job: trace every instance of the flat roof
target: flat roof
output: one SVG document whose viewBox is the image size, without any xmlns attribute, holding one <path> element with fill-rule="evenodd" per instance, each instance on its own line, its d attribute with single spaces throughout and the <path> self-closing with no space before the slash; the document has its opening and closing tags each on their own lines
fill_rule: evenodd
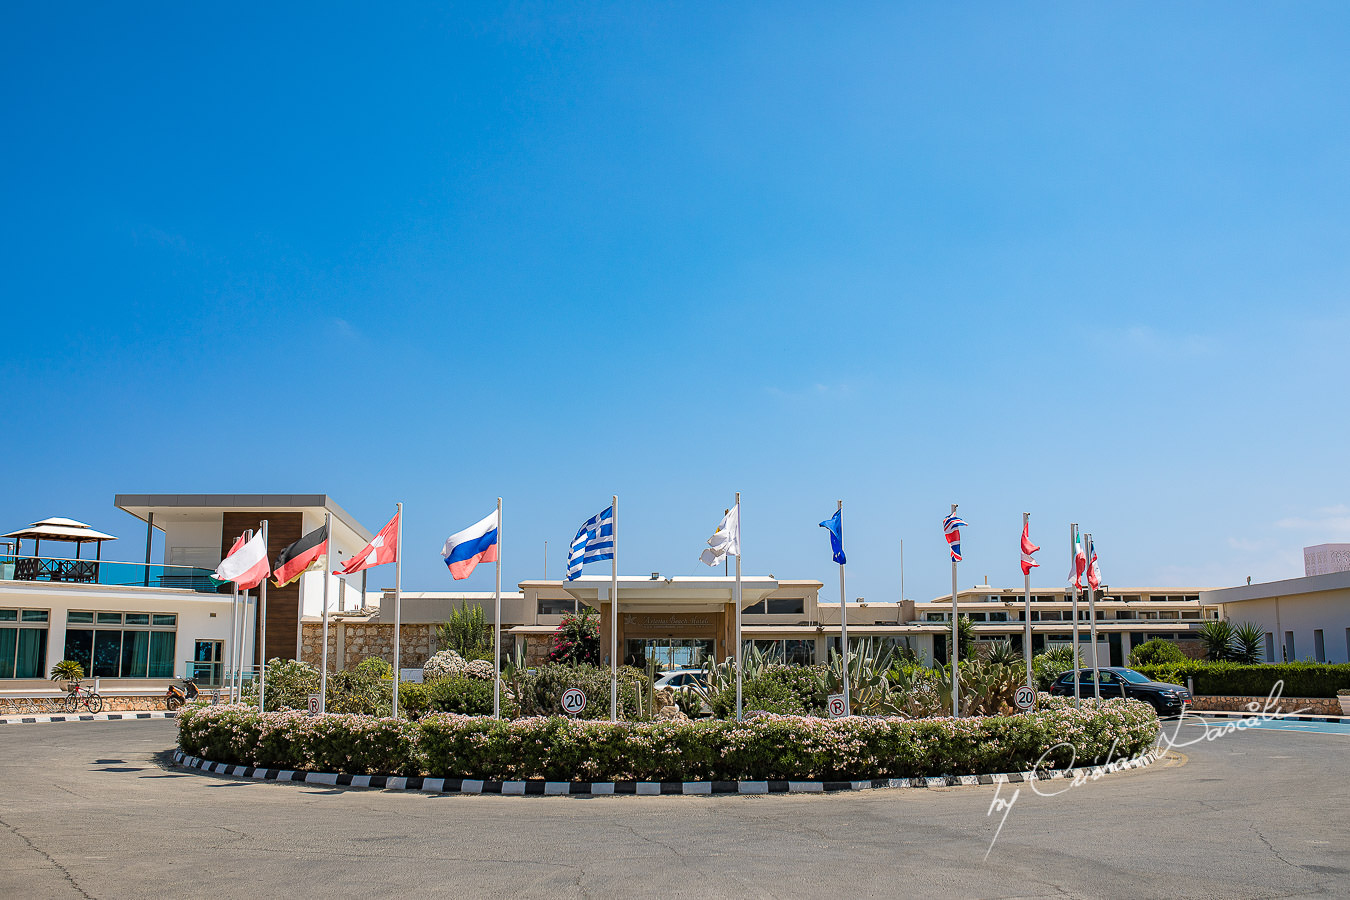
<svg viewBox="0 0 1350 900">
<path fill-rule="evenodd" d="M 363 526 L 326 494 L 116 494 L 114 500 L 115 506 L 143 521 L 148 521 L 148 513 L 162 509 L 174 509 L 227 510 L 231 509 L 291 511 L 310 509 L 323 509 L 364 540 L 369 541 L 375 536 Z"/>
<path fill-rule="evenodd" d="M 1202 593 L 1202 602 L 1219 604 L 1297 595 L 1344 589 L 1350 589 L 1350 571 L 1305 576 L 1279 581 L 1246 585 L 1223 589 L 1207 590 Z"/>
</svg>

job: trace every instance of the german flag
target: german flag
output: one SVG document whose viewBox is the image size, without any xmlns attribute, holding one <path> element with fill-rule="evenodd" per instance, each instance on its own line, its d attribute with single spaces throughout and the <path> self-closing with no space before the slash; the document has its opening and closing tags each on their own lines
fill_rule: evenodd
<svg viewBox="0 0 1350 900">
<path fill-rule="evenodd" d="M 274 583 L 277 587 L 283 587 L 299 578 L 304 571 L 318 563 L 319 559 L 328 552 L 328 538 L 326 526 L 319 528 L 283 549 L 278 556 L 273 567 Z"/>
</svg>

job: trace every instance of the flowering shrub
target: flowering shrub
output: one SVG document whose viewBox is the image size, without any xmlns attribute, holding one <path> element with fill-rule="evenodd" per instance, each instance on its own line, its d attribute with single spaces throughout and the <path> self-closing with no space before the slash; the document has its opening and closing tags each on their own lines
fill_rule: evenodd
<svg viewBox="0 0 1350 900">
<path fill-rule="evenodd" d="M 489 681 L 493 679 L 495 672 L 494 663 L 490 660 L 476 659 L 466 663 L 464 675 L 471 678 Z"/>
<path fill-rule="evenodd" d="M 460 655 L 455 650 L 442 650 L 427 659 L 423 667 L 423 679 L 428 682 L 441 678 L 466 675 L 468 665 Z"/>
<path fill-rule="evenodd" d="M 552 638 L 547 660 L 554 663 L 599 665 L 600 659 L 599 614 L 594 608 L 584 607 L 577 613 L 566 613 Z"/>
<path fill-rule="evenodd" d="M 189 754 L 228 763 L 352 773 L 423 774 L 449 778 L 584 780 L 858 779 L 1026 771 L 1039 763 L 1056 768 L 1134 756 L 1148 749 L 1157 737 L 1158 721 L 1151 707 L 1135 700 L 1083 701 L 1083 709 L 1042 694 L 1040 711 L 1019 716 L 913 720 L 886 717 L 831 720 L 767 714 L 740 723 L 714 720 L 694 722 L 607 722 L 541 716 L 515 720 L 436 713 L 415 721 L 344 715 L 313 717 L 291 712 L 261 714 L 240 706 L 188 706 L 180 715 L 179 745 Z"/>
</svg>

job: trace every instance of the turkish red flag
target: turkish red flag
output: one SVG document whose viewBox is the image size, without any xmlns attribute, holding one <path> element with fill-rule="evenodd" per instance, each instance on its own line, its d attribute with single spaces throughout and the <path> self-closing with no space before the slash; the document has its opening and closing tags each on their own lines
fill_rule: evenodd
<svg viewBox="0 0 1350 900">
<path fill-rule="evenodd" d="M 398 561 L 398 544 L 399 514 L 397 514 L 390 521 L 365 548 L 355 554 L 333 574 L 345 575 L 352 574 L 367 568 Z"/>
</svg>

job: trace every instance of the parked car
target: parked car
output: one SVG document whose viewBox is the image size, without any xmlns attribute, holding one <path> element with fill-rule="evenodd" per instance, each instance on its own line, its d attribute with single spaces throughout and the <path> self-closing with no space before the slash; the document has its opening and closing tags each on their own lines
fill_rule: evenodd
<svg viewBox="0 0 1350 900">
<path fill-rule="evenodd" d="M 654 683 L 654 689 L 672 688 L 678 690 L 689 690 L 697 686 L 702 686 L 706 681 L 706 672 L 701 669 L 677 669 L 665 673 L 658 677 Z"/>
<path fill-rule="evenodd" d="M 1100 674 L 1100 694 L 1102 698 L 1128 697 L 1150 703 L 1160 716 L 1179 716 L 1192 701 L 1191 693 L 1184 687 L 1173 684 L 1153 681 L 1143 674 L 1131 669 L 1122 667 L 1103 667 L 1098 670 Z M 1070 697 L 1074 695 L 1073 671 L 1060 674 L 1049 691 L 1053 695 Z M 1079 692 L 1080 697 L 1094 697 L 1093 670 L 1089 668 L 1080 669 Z"/>
</svg>

